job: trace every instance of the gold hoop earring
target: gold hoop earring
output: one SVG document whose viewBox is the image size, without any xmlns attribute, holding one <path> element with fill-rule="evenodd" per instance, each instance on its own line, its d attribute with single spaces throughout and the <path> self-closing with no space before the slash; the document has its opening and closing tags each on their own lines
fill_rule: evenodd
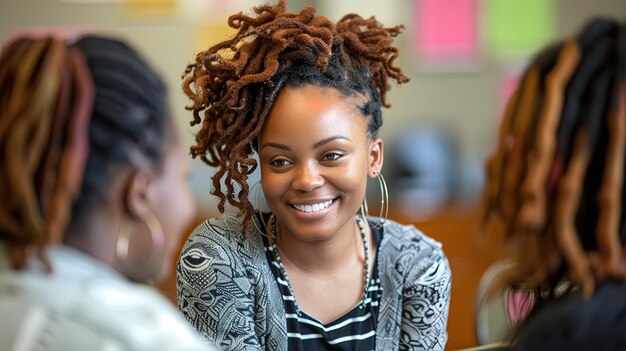
<svg viewBox="0 0 626 351">
<path fill-rule="evenodd" d="M 130 243 L 130 231 L 126 215 L 122 220 L 119 227 L 118 232 L 116 244 L 116 255 L 119 261 L 123 261 L 127 260 Z"/>
<path fill-rule="evenodd" d="M 147 210 L 143 218 L 139 219 L 145 224 L 149 231 L 153 247 L 150 254 L 151 258 L 160 250 L 165 246 L 165 234 L 161 222 L 151 211 Z M 118 259 L 123 262 L 127 260 L 130 246 L 130 233 L 129 226 L 124 224 L 128 221 L 126 216 L 120 224 L 120 228 L 118 231 L 118 235 L 116 243 L 116 254 Z"/>
</svg>

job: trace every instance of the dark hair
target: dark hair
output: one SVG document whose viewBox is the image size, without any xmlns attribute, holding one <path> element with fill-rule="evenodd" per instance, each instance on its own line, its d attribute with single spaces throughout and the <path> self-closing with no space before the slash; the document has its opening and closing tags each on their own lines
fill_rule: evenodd
<svg viewBox="0 0 626 351">
<path fill-rule="evenodd" d="M 13 266 L 18 270 L 26 264 L 28 247 L 35 247 L 46 265 L 42 249 L 47 243 L 60 243 L 69 223 L 89 211 L 97 198 L 104 193 L 114 177 L 116 169 L 143 162 L 158 168 L 163 158 L 164 140 L 170 128 L 165 88 L 160 79 L 139 54 L 122 41 L 93 36 L 84 36 L 70 46 L 65 40 L 51 37 L 17 39 L 5 47 L 0 58 L 0 163 L 0 196 L 3 200 L 0 206 L 0 237 L 7 245 Z"/>
<path fill-rule="evenodd" d="M 276 6 L 261 6 L 254 9 L 256 18 L 239 13 L 229 17 L 229 25 L 239 31 L 233 38 L 217 44 L 196 56 L 196 62 L 188 66 L 184 77 L 183 90 L 193 101 L 193 125 L 203 123 L 196 135 L 196 145 L 191 148 L 191 156 L 200 158 L 210 166 L 219 167 L 213 178 L 213 194 L 220 198 L 219 209 L 223 213 L 226 201 L 240 210 L 238 215 L 244 215 L 244 231 L 248 228 L 254 209 L 248 199 L 247 176 L 256 169 L 257 163 L 252 154 L 259 134 L 276 97 L 282 88 L 313 84 L 336 89 L 346 96 L 362 97 L 364 102 L 359 108 L 365 117 L 369 117 L 368 134 L 374 137 L 382 124 L 381 105 L 389 107 L 386 98 L 390 78 L 402 83 L 409 81 L 394 63 L 400 51 L 393 45 L 393 38 L 399 34 L 402 26 L 385 28 L 373 18 L 365 19 L 353 14 L 346 16 L 336 23 L 322 16 L 316 16 L 314 8 L 308 7 L 297 13 L 285 12 L 285 1 L 281 0 Z M 222 192 L 222 183 L 226 188 L 226 192 Z"/>
<path fill-rule="evenodd" d="M 626 26 L 610 19 L 596 19 L 588 24 L 578 36 L 547 48 L 539 54 L 526 70 L 522 81 L 507 107 L 501 127 L 498 146 L 487 164 L 487 181 L 483 225 L 496 218 L 502 222 L 501 230 L 513 245 L 516 265 L 502 275 L 491 290 L 507 285 L 518 286 L 535 290 L 539 306 L 562 295 L 557 287 L 565 281 L 573 282 L 587 297 L 593 293 L 596 283 L 607 278 L 626 279 L 626 273 L 620 265 L 625 256 L 621 245 L 626 242 L 625 203 L 626 190 L 624 186 L 626 127 Z"/>
<path fill-rule="evenodd" d="M 88 204 L 108 187 L 114 167 L 132 165 L 138 161 L 133 157 L 139 157 L 154 167 L 159 167 L 164 157 L 165 143 L 167 137 L 173 136 L 170 115 L 165 86 L 160 78 L 144 59 L 124 42 L 97 37 L 88 37 L 80 40 L 75 46 L 81 50 L 90 69 L 95 89 L 95 97 L 92 115 L 89 127 L 90 149 L 80 195 L 73 204 L 77 212 L 82 208 L 89 208 Z"/>
</svg>

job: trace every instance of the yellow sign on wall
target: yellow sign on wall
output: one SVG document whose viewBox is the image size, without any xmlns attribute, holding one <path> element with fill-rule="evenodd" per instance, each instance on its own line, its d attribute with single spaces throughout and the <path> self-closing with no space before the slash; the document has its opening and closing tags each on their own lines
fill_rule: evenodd
<svg viewBox="0 0 626 351">
<path fill-rule="evenodd" d="M 124 14 L 134 18 L 155 17 L 174 17 L 178 11 L 179 0 L 123 0 L 121 4 Z"/>
<path fill-rule="evenodd" d="M 201 23 L 195 26 L 193 36 L 193 49 L 195 52 L 205 50 L 211 46 L 232 37 L 236 32 L 234 28 L 229 27 L 227 23 Z"/>
</svg>

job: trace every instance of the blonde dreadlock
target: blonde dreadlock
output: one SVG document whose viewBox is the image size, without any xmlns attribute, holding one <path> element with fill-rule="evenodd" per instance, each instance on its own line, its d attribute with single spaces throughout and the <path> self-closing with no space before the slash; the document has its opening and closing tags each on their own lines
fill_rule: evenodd
<svg viewBox="0 0 626 351">
<path fill-rule="evenodd" d="M 487 163 L 487 184 L 484 195 L 483 226 L 497 219 L 503 223 L 502 227 L 514 250 L 515 266 L 503 273 L 490 290 L 496 291 L 504 286 L 515 286 L 533 289 L 540 304 L 558 297 L 557 286 L 564 281 L 572 282 L 588 297 L 592 295 L 596 284 L 607 278 L 626 279 L 624 244 L 626 240 L 624 171 L 626 132 L 626 26 L 611 20 L 599 19 L 590 23 L 579 36 L 544 50 L 529 66 L 519 87 L 509 102 L 501 127 L 497 148 Z"/>
</svg>

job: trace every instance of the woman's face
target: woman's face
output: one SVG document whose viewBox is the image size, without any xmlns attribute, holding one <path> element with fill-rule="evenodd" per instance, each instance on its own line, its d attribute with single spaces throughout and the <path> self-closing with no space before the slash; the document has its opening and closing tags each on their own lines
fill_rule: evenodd
<svg viewBox="0 0 626 351">
<path fill-rule="evenodd" d="M 150 206 L 161 223 L 165 236 L 165 254 L 161 268 L 156 277 L 157 282 L 163 280 L 169 273 L 173 258 L 177 255 L 181 237 L 189 227 L 195 215 L 195 206 L 188 181 L 189 164 L 184 147 L 179 140 L 175 140 L 166 152 L 162 171 L 151 186 L 149 197 Z"/>
<path fill-rule="evenodd" d="M 345 97 L 335 89 L 307 85 L 299 88 L 285 87 L 278 96 L 263 128 L 259 143 L 262 185 L 268 205 L 276 217 L 281 229 L 303 241 L 327 240 L 342 231 L 353 231 L 353 219 L 364 198 L 367 178 L 380 170 L 382 163 L 382 140 L 367 137 L 367 120 L 357 108 L 358 98 Z"/>
</svg>

